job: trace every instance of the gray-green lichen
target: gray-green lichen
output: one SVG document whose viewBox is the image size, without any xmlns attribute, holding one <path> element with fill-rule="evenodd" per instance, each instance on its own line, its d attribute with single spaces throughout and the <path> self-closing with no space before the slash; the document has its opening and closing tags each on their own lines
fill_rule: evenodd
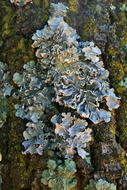
<svg viewBox="0 0 127 190">
<path fill-rule="evenodd" d="M 7 64 L 4 63 L 0 61 L 0 129 L 4 124 L 6 122 L 8 109 L 7 100 L 6 96 L 10 96 L 11 94 L 11 92 L 13 88 L 11 84 L 10 83 L 10 73 L 9 75 Z"/>
<path fill-rule="evenodd" d="M 84 190 L 116 190 L 116 185 L 112 183 L 110 183 L 103 179 L 99 179 L 98 181 L 92 180 L 90 180 L 90 184 L 85 187 Z"/>
<path fill-rule="evenodd" d="M 127 88 L 127 77 L 125 77 L 122 81 L 121 79 L 120 86 L 122 86 L 126 88 Z"/>
<path fill-rule="evenodd" d="M 37 32 L 33 35 L 32 39 L 34 40 L 33 47 L 37 48 L 36 55 L 40 60 L 43 68 L 48 70 L 47 78 L 46 82 L 53 85 L 55 92 L 55 96 L 54 101 L 65 107 L 71 108 L 72 110 L 76 110 L 79 115 L 84 118 L 89 118 L 92 122 L 96 124 L 102 121 L 109 122 L 111 118 L 111 114 L 110 111 L 119 107 L 119 98 L 114 94 L 114 89 L 110 89 L 108 79 L 109 73 L 104 67 L 103 63 L 100 59 L 101 51 L 98 47 L 95 46 L 93 42 L 81 42 L 79 37 L 74 29 L 71 27 L 64 21 L 63 16 L 66 13 L 67 7 L 60 3 L 56 5 L 52 4 L 52 9 L 54 9 L 54 13 L 52 13 L 47 25 L 41 30 L 37 30 Z M 103 109 L 102 103 L 106 103 L 108 109 Z M 60 14 L 58 10 L 61 5 L 62 10 Z M 58 6 L 58 9 L 55 8 Z"/>
<path fill-rule="evenodd" d="M 53 160 L 49 159 L 47 165 L 47 169 L 43 171 L 41 179 L 41 183 L 45 185 L 48 185 L 49 188 L 51 188 L 51 190 L 76 190 L 77 181 L 76 178 L 76 174 L 77 170 L 76 169 L 76 165 L 74 161 L 70 159 L 66 159 L 63 163 L 62 160 Z"/>
<path fill-rule="evenodd" d="M 25 140 L 23 144 L 25 148 L 26 149 L 24 153 L 28 153 L 32 154 L 37 153 L 41 155 L 48 144 L 48 139 L 47 139 L 49 135 L 48 132 L 44 132 L 44 129 L 45 125 L 43 121 L 44 112 L 46 109 L 51 107 L 51 92 L 52 94 L 51 88 L 46 85 L 45 85 L 44 81 L 45 77 L 45 73 L 43 72 L 39 63 L 36 63 L 32 61 L 24 65 L 24 69 L 23 74 L 15 73 L 13 76 L 13 80 L 16 85 L 17 85 L 18 89 L 13 94 L 13 96 L 19 100 L 19 104 L 15 105 L 16 112 L 16 116 L 21 118 L 23 119 L 27 119 L 28 123 L 26 125 L 26 129 L 23 134 Z"/>
<path fill-rule="evenodd" d="M 84 159 L 88 160 L 89 154 L 86 150 L 88 144 L 92 139 L 91 132 L 93 131 L 89 128 L 87 128 L 88 123 L 84 120 L 80 119 L 77 119 L 74 115 L 72 118 L 71 113 L 68 112 L 67 114 L 65 113 L 60 114 L 62 115 L 55 115 L 51 118 L 51 122 L 55 124 L 56 128 L 55 129 L 56 136 L 57 135 L 61 137 L 60 145 L 59 145 L 62 152 L 65 157 L 73 157 L 76 153 Z"/>
</svg>

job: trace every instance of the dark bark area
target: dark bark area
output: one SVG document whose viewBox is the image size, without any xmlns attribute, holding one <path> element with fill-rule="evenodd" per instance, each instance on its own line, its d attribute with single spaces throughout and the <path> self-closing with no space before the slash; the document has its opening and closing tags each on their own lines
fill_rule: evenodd
<svg viewBox="0 0 127 190">
<path fill-rule="evenodd" d="M 108 125 L 104 123 L 93 127 L 94 131 L 94 141 L 91 147 L 92 166 L 88 166 L 84 161 L 77 156 L 75 159 L 78 170 L 77 174 L 78 184 L 77 190 L 82 190 L 93 176 L 98 176 L 106 179 L 110 182 L 116 183 L 118 190 L 127 190 L 127 181 L 125 177 L 127 174 L 127 103 L 126 99 L 127 91 L 126 87 L 120 85 L 120 83 L 127 75 L 127 9 L 122 8 L 125 3 L 127 8 L 127 1 L 113 0 L 69 0 L 63 1 L 55 0 L 51 2 L 65 2 L 70 6 L 70 10 L 66 19 L 69 24 L 75 28 L 83 40 L 95 41 L 95 44 L 103 51 L 102 59 L 105 63 L 105 67 L 110 71 L 110 83 L 111 87 L 115 88 L 117 95 L 121 97 L 121 104 L 119 109 L 112 114 L 112 120 Z M 31 47 L 32 42 L 31 37 L 34 32 L 44 26 L 48 18 L 49 14 L 48 10 L 50 2 L 49 0 L 33 0 L 34 4 L 29 4 L 21 8 L 19 8 L 11 3 L 7 0 L 0 0 L 0 60 L 8 64 L 11 73 L 21 71 L 24 63 L 31 60 L 36 60 L 34 51 Z M 25 127 L 24 122 L 15 116 L 14 101 L 12 98 L 8 98 L 9 112 L 7 121 L 0 131 L 0 152 L 2 153 L 3 157 L 1 164 L 2 166 L 2 177 L 3 179 L 2 190 L 45 190 L 49 188 L 41 185 L 40 180 L 41 173 L 46 167 L 47 155 L 41 156 L 34 155 L 32 156 L 22 154 L 23 148 L 21 144 L 23 140 L 22 134 Z"/>
</svg>

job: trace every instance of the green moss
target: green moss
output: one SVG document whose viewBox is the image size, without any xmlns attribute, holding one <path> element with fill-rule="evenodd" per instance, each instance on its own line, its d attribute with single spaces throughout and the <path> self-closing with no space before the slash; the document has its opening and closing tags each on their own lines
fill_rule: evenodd
<svg viewBox="0 0 127 190">
<path fill-rule="evenodd" d="M 94 35 L 98 30 L 97 25 L 95 19 L 92 18 L 88 19 L 85 23 L 85 24 L 83 28 L 82 37 L 82 39 L 87 40 L 93 37 Z"/>
<path fill-rule="evenodd" d="M 22 50 L 26 49 L 25 39 L 24 38 L 20 38 L 22 39 L 18 42 L 17 49 L 18 50 Z"/>
<path fill-rule="evenodd" d="M 79 11 L 78 10 L 78 1 L 76 0 L 69 0 L 70 11 L 75 12 Z"/>
<path fill-rule="evenodd" d="M 41 2 L 41 0 L 35 0 L 34 3 L 36 6 L 40 6 Z"/>
<path fill-rule="evenodd" d="M 49 6 L 49 0 L 44 0 L 44 4 L 45 8 L 48 8 Z"/>
<path fill-rule="evenodd" d="M 119 36 L 120 42 L 120 46 L 123 47 L 126 45 L 127 45 L 127 31 L 126 33 L 127 29 L 127 25 L 125 24 L 127 21 L 126 13 L 121 11 L 119 15 L 118 25 L 117 26 L 118 30 L 117 35 Z"/>
<path fill-rule="evenodd" d="M 7 5 L 6 6 L 6 2 L 2 2 L 3 8 L 5 9 L 6 13 L 3 19 L 2 33 L 2 37 L 11 36 L 14 32 L 14 28 L 10 25 L 12 24 L 12 20 L 14 13 L 11 7 Z"/>
<path fill-rule="evenodd" d="M 123 147 L 127 150 L 127 106 L 126 97 L 122 97 L 123 101 L 121 103 L 121 107 L 120 105 L 119 111 L 117 115 L 118 115 L 117 121 L 118 125 L 118 129 L 117 129 L 119 133 L 119 140 Z"/>
<path fill-rule="evenodd" d="M 123 79 L 125 74 L 124 71 L 123 64 L 121 62 L 117 61 L 112 61 L 110 65 L 111 76 L 114 82 L 118 82 Z"/>
<path fill-rule="evenodd" d="M 126 173 L 127 171 L 127 161 L 126 152 L 124 151 L 122 151 L 121 158 L 121 163 L 124 167 Z"/>
</svg>

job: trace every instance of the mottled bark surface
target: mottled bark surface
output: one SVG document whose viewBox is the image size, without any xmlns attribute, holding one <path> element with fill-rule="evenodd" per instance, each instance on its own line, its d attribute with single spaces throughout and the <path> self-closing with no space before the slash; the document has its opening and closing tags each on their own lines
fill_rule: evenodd
<svg viewBox="0 0 127 190">
<path fill-rule="evenodd" d="M 77 176 L 78 184 L 77 190 L 82 190 L 93 176 L 98 176 L 106 179 L 110 182 L 117 183 L 117 190 L 127 190 L 127 182 L 125 178 L 127 174 L 127 103 L 126 99 L 127 91 L 126 87 L 121 86 L 120 83 L 127 75 L 127 1 L 113 0 L 71 0 L 61 1 L 55 0 L 51 2 L 65 2 L 70 6 L 70 10 L 66 19 L 69 24 L 75 28 L 83 40 L 94 41 L 97 46 L 101 49 L 103 53 L 102 58 L 105 64 L 105 66 L 110 72 L 110 85 L 115 88 L 117 95 L 121 97 L 121 105 L 119 109 L 112 114 L 112 120 L 108 125 L 104 123 L 93 127 L 94 131 L 94 141 L 91 147 L 92 166 L 88 166 L 82 159 L 77 156 L 75 159 L 78 170 Z M 47 0 L 33 0 L 34 4 L 29 4 L 22 8 L 19 8 L 12 4 L 7 0 L 0 0 L 0 60 L 8 64 L 11 73 L 21 71 L 24 63 L 31 60 L 36 60 L 34 51 L 31 47 L 32 42 L 31 37 L 34 32 L 44 26 L 48 18 L 49 14 L 48 10 L 50 2 Z M 40 176 L 43 170 L 46 166 L 47 155 L 41 156 L 34 155 L 32 156 L 22 154 L 23 148 L 21 144 L 23 140 L 22 134 L 25 127 L 23 121 L 15 116 L 14 101 L 12 98 L 8 98 L 9 110 L 7 122 L 0 130 L 0 151 L 3 155 L 2 166 L 2 177 L 3 179 L 2 190 L 44 190 L 49 189 L 40 184 Z M 126 4 L 125 8 L 122 6 Z"/>
</svg>

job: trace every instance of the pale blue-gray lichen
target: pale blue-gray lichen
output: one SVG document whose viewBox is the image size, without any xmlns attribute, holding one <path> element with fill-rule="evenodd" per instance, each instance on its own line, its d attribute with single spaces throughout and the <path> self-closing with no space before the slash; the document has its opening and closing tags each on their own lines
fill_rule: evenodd
<svg viewBox="0 0 127 190">
<path fill-rule="evenodd" d="M 120 81 L 120 86 L 122 86 L 126 88 L 127 88 L 127 77 L 124 78 L 124 79 Z"/>
<path fill-rule="evenodd" d="M 68 112 L 67 114 L 65 113 L 60 114 L 62 115 L 55 115 L 51 118 L 51 122 L 54 124 L 55 124 L 55 134 L 61 137 L 61 142 L 58 143 L 61 145 L 59 145 L 65 157 L 73 157 L 77 152 L 79 156 L 84 159 L 89 160 L 89 154 L 86 150 L 87 147 L 88 149 L 88 145 L 92 139 L 91 132 L 93 131 L 89 128 L 87 128 L 88 123 L 84 120 L 80 119 L 77 119 L 76 116 L 71 116 L 71 113 Z"/>
<path fill-rule="evenodd" d="M 7 98 L 6 96 L 10 96 L 11 94 L 11 92 L 13 88 L 11 84 L 10 83 L 10 73 L 8 72 L 8 68 L 7 64 L 4 63 L 0 61 L 0 129 L 3 126 L 5 122 L 6 122 L 8 109 Z"/>
<path fill-rule="evenodd" d="M 23 119 L 27 119 L 28 123 L 26 125 L 27 129 L 24 133 L 25 141 L 23 144 L 26 150 L 25 153 L 29 152 L 30 154 L 37 153 L 42 154 L 44 150 L 48 145 L 48 139 L 50 139 L 50 147 L 58 154 L 62 155 L 65 154 L 65 157 L 73 156 L 77 153 L 83 158 L 87 158 L 88 154 L 86 150 L 87 145 L 91 140 L 91 128 L 86 128 L 87 123 L 83 118 L 89 118 L 92 122 L 96 124 L 102 121 L 109 122 L 111 118 L 111 110 L 119 107 L 119 98 L 114 94 L 114 89 L 110 89 L 108 78 L 109 72 L 104 67 L 103 63 L 100 59 L 101 51 L 93 42 L 81 42 L 80 38 L 76 31 L 65 22 L 63 17 L 66 15 L 68 7 L 67 7 L 61 3 L 56 4 L 52 3 L 51 6 L 51 15 L 46 26 L 41 30 L 37 30 L 32 38 L 34 41 L 32 47 L 36 49 L 36 55 L 38 58 L 38 63 L 32 62 L 25 64 L 23 74 L 15 73 L 13 79 L 18 88 L 18 89 L 13 95 L 18 98 L 19 103 L 15 105 L 16 111 L 16 116 L 20 117 Z M 54 137 L 52 143 L 50 138 L 51 126 L 48 128 L 44 121 L 45 112 L 48 112 L 54 103 L 57 103 L 64 108 L 71 108 L 70 111 L 75 111 L 76 116 L 73 116 L 69 113 L 61 114 L 57 115 L 53 109 L 55 115 L 51 120 L 56 125 L 55 129 L 52 127 Z M 107 109 L 102 105 L 106 103 Z M 50 121 L 51 115 L 46 119 Z M 83 119 L 77 119 L 80 115 Z"/>
<path fill-rule="evenodd" d="M 116 190 L 116 185 L 112 183 L 110 183 L 104 179 L 99 179 L 98 181 L 92 180 L 91 179 L 89 185 L 88 185 L 83 189 L 86 190 Z"/>
<path fill-rule="evenodd" d="M 77 181 L 76 178 L 76 174 L 77 170 L 76 169 L 76 165 L 74 161 L 70 159 L 66 159 L 63 163 L 62 160 L 57 160 L 49 159 L 47 165 L 47 169 L 43 171 L 41 179 L 41 183 L 45 185 L 48 185 L 49 188 L 51 188 L 51 190 L 76 190 Z"/>
<path fill-rule="evenodd" d="M 30 61 L 30 62 L 24 65 L 24 69 L 23 74 L 15 73 L 13 76 L 13 80 L 16 85 L 17 85 L 18 89 L 18 90 L 13 93 L 13 95 L 19 102 L 20 103 L 15 105 L 16 111 L 16 116 L 21 118 L 23 119 L 27 119 L 28 123 L 26 125 L 26 129 L 23 134 L 25 140 L 23 143 L 25 149 L 24 153 L 28 153 L 32 154 L 37 153 L 41 155 L 42 155 L 45 148 L 47 147 L 48 143 L 48 138 L 49 134 L 46 132 L 44 132 L 45 123 L 44 125 L 43 121 L 44 111 L 48 108 L 52 107 L 51 102 L 51 96 L 50 96 L 52 92 L 51 88 L 45 85 L 44 81 L 45 77 L 45 73 L 42 70 L 39 63 L 36 63 L 32 61 Z"/>
<path fill-rule="evenodd" d="M 114 90 L 110 86 L 108 80 L 109 72 L 105 69 L 102 61 L 100 61 L 101 50 L 95 46 L 93 42 L 81 42 L 75 30 L 71 27 L 64 21 L 63 16 L 66 13 L 67 7 L 60 3 L 56 4 L 58 5 L 52 4 L 52 9 L 54 11 L 48 21 L 48 24 L 41 30 L 37 30 L 37 32 L 33 35 L 32 39 L 34 40 L 33 47 L 37 48 L 36 55 L 39 58 L 43 68 L 48 69 L 47 78 L 46 82 L 53 85 L 55 90 L 55 96 L 54 101 L 59 103 L 60 105 L 71 108 L 77 111 L 78 114 L 84 118 L 89 118 L 92 122 L 96 124 L 102 121 L 109 122 L 111 118 L 111 110 L 119 108 L 119 98 L 115 95 Z M 107 109 L 103 109 L 102 103 L 107 104 Z M 61 5 L 63 11 L 57 11 Z"/>
</svg>

